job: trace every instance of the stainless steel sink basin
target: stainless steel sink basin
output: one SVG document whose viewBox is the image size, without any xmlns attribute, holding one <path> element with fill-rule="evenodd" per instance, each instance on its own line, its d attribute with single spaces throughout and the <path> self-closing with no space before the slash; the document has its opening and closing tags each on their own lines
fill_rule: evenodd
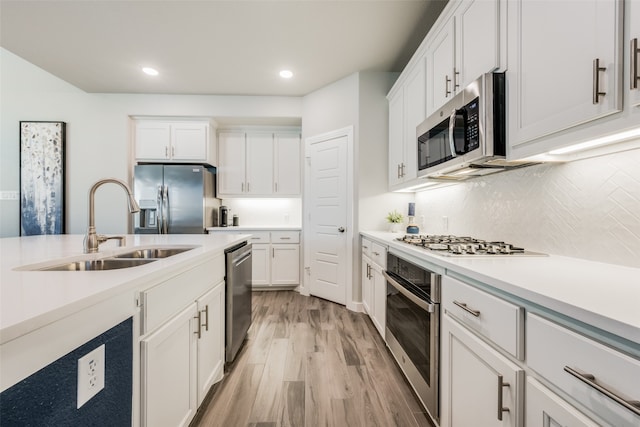
<svg viewBox="0 0 640 427">
<path fill-rule="evenodd" d="M 134 251 L 128 252 L 122 254 L 116 255 L 112 258 L 123 259 L 158 259 L 165 258 L 179 254 L 190 250 L 196 247 L 175 247 L 173 248 L 157 248 L 139 249 Z"/>
<path fill-rule="evenodd" d="M 106 258 L 108 259 L 88 260 L 71 262 L 63 264 L 38 269 L 41 271 L 98 271 L 119 269 L 133 267 L 143 265 L 157 260 L 153 259 L 124 259 Z"/>
</svg>

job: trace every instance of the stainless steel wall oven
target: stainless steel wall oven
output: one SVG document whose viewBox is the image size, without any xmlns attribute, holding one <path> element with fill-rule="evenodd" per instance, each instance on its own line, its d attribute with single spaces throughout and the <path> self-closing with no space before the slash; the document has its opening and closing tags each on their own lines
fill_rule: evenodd
<svg viewBox="0 0 640 427">
<path fill-rule="evenodd" d="M 440 329 L 440 297 L 441 275 L 401 258 L 402 256 L 390 250 L 387 257 L 387 269 L 384 273 L 387 283 L 386 314 L 386 338 L 389 348 L 412 386 L 433 419 L 439 422 L 439 362 L 440 351 L 439 347 Z"/>
</svg>

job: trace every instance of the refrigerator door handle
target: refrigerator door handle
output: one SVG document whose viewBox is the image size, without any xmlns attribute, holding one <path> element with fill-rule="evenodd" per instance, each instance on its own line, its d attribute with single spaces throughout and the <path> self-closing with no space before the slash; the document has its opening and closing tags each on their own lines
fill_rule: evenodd
<svg viewBox="0 0 640 427">
<path fill-rule="evenodd" d="M 162 234 L 168 234 L 169 212 L 168 186 L 166 184 L 163 189 L 163 206 L 162 210 L 163 216 L 163 229 Z"/>
<path fill-rule="evenodd" d="M 158 211 L 156 216 L 156 220 L 158 232 L 158 234 L 162 234 L 163 224 L 163 220 L 164 216 L 163 211 L 163 186 L 159 185 L 157 191 L 157 203 Z"/>
</svg>

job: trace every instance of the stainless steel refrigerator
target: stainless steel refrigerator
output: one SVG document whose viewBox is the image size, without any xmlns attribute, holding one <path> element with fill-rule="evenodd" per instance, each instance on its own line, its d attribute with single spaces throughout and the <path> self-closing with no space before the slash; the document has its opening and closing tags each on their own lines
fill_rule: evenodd
<svg viewBox="0 0 640 427">
<path fill-rule="evenodd" d="M 217 213 L 221 201 L 215 197 L 215 169 L 197 165 L 177 165 L 148 164 L 134 166 L 134 189 L 135 197 L 140 206 L 140 212 L 134 216 L 134 233 L 139 234 L 199 234 L 206 233 L 206 228 L 217 224 Z"/>
</svg>

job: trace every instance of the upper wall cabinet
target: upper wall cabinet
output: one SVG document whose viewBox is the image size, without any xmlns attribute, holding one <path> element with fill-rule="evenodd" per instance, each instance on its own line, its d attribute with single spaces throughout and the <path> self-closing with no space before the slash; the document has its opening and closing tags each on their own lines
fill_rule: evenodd
<svg viewBox="0 0 640 427">
<path fill-rule="evenodd" d="M 425 109 L 425 61 L 421 58 L 409 73 L 401 86 L 389 96 L 389 187 L 393 189 L 405 182 L 416 179 L 417 173 L 417 144 L 416 127 L 426 118 Z"/>
<path fill-rule="evenodd" d="M 453 4 L 451 8 L 445 9 L 439 23 L 434 26 L 435 32 L 428 35 L 427 60 L 427 116 L 449 101 L 454 95 L 483 74 L 503 68 L 506 60 L 502 58 L 506 49 L 501 41 L 502 20 L 505 15 L 502 9 L 505 1 L 497 0 L 464 0 Z"/>
<path fill-rule="evenodd" d="M 630 0 L 625 10 L 628 15 L 629 31 L 629 47 L 630 57 L 628 62 L 629 68 L 630 106 L 635 107 L 640 106 L 640 2 Z"/>
<path fill-rule="evenodd" d="M 212 135 L 210 121 L 173 121 L 140 119 L 135 121 L 135 153 L 136 161 L 147 162 L 173 162 L 204 163 L 217 166 L 216 156 L 215 135 Z"/>
<path fill-rule="evenodd" d="M 544 2 L 533 0 L 518 0 L 509 2 L 509 41 L 508 64 L 509 140 L 512 151 L 510 157 L 517 158 L 539 153 L 557 147 L 557 141 L 547 139 L 540 144 L 532 141 L 587 123 L 622 110 L 622 37 L 623 33 L 622 16 L 623 7 L 622 0 L 606 0 L 583 2 L 577 8 L 575 2 L 566 1 Z"/>
<path fill-rule="evenodd" d="M 224 131 L 219 133 L 218 193 L 218 197 L 287 197 L 300 195 L 300 137 L 298 133 L 277 133 L 257 131 L 253 132 L 235 131 Z"/>
</svg>

